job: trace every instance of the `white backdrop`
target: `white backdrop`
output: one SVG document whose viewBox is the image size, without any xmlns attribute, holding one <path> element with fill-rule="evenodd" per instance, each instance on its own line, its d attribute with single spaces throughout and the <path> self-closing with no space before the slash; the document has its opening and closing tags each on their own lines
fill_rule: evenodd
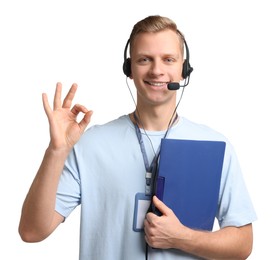
<svg viewBox="0 0 278 260">
<path fill-rule="evenodd" d="M 105 122 L 133 110 L 134 106 L 122 72 L 123 54 L 124 47 L 134 23 L 148 15 L 159 14 L 168 16 L 174 20 L 185 35 L 190 49 L 191 61 L 194 71 L 179 108 L 179 113 L 194 121 L 206 124 L 225 134 L 230 140 L 236 149 L 251 196 L 258 215 L 258 220 L 254 224 L 254 249 L 250 259 L 277 259 L 277 239 L 272 238 L 277 232 L 277 188 L 275 176 L 277 172 L 277 155 L 276 148 L 278 144 L 277 107 L 276 89 L 278 85 L 277 74 L 278 47 L 277 28 L 278 21 L 275 0 L 240 0 L 226 1 L 218 0 L 180 1 L 176 0 L 168 1 L 164 0 L 116 1 L 112 0 L 96 1 L 51 0 L 45 1 L 32 0 L 18 1 L 2 1 L 0 3 L 0 76 L 1 92 L 0 96 L 1 126 L 1 195 L 0 234 L 1 242 L 0 259 L 78 259 L 79 208 L 51 236 L 41 243 L 29 244 L 22 242 L 17 231 L 22 203 L 38 168 L 49 140 L 47 119 L 44 113 L 41 98 L 41 92 L 47 92 L 52 100 L 56 82 L 61 81 L 64 86 L 64 94 L 74 81 L 80 85 L 75 101 L 81 103 L 94 110 L 92 124 Z"/>
</svg>

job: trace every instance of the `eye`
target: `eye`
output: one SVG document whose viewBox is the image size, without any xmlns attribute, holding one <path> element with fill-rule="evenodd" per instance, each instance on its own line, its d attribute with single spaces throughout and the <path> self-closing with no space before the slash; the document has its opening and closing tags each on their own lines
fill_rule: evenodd
<svg viewBox="0 0 278 260">
<path fill-rule="evenodd" d="M 149 62 L 150 60 L 150 59 L 146 57 L 143 57 L 139 59 L 138 62 L 140 64 L 145 64 Z"/>
<path fill-rule="evenodd" d="M 172 63 L 176 60 L 174 58 L 168 57 L 164 59 L 166 63 Z"/>
</svg>

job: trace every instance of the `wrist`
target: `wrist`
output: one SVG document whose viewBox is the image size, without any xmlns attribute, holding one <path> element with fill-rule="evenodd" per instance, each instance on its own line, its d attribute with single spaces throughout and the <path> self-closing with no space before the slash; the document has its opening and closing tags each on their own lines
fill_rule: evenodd
<svg viewBox="0 0 278 260">
<path fill-rule="evenodd" d="M 56 148 L 50 143 L 46 150 L 46 155 L 53 156 L 58 159 L 60 158 L 65 160 L 70 152 L 72 148 L 64 147 L 60 148 Z"/>
</svg>

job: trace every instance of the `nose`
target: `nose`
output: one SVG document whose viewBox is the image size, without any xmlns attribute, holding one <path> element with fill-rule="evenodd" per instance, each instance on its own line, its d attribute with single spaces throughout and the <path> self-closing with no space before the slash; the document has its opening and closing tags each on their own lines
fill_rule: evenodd
<svg viewBox="0 0 278 260">
<path fill-rule="evenodd" d="M 151 74 L 156 76 L 159 75 L 160 75 L 164 74 L 164 66 L 162 61 L 158 60 L 153 60 L 151 64 L 150 71 Z"/>
</svg>

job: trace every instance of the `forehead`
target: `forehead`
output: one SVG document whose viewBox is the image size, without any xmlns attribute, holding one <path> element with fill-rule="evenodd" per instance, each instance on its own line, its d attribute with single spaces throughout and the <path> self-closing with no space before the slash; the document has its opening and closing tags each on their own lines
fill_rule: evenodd
<svg viewBox="0 0 278 260">
<path fill-rule="evenodd" d="M 133 40 L 130 47 L 130 52 L 131 56 L 134 55 L 138 55 L 142 54 L 147 55 L 163 54 L 183 56 L 183 43 L 181 43 L 181 39 L 177 33 L 171 30 L 163 30 L 163 31 L 152 33 L 154 32 L 147 32 L 139 33 Z"/>
</svg>

